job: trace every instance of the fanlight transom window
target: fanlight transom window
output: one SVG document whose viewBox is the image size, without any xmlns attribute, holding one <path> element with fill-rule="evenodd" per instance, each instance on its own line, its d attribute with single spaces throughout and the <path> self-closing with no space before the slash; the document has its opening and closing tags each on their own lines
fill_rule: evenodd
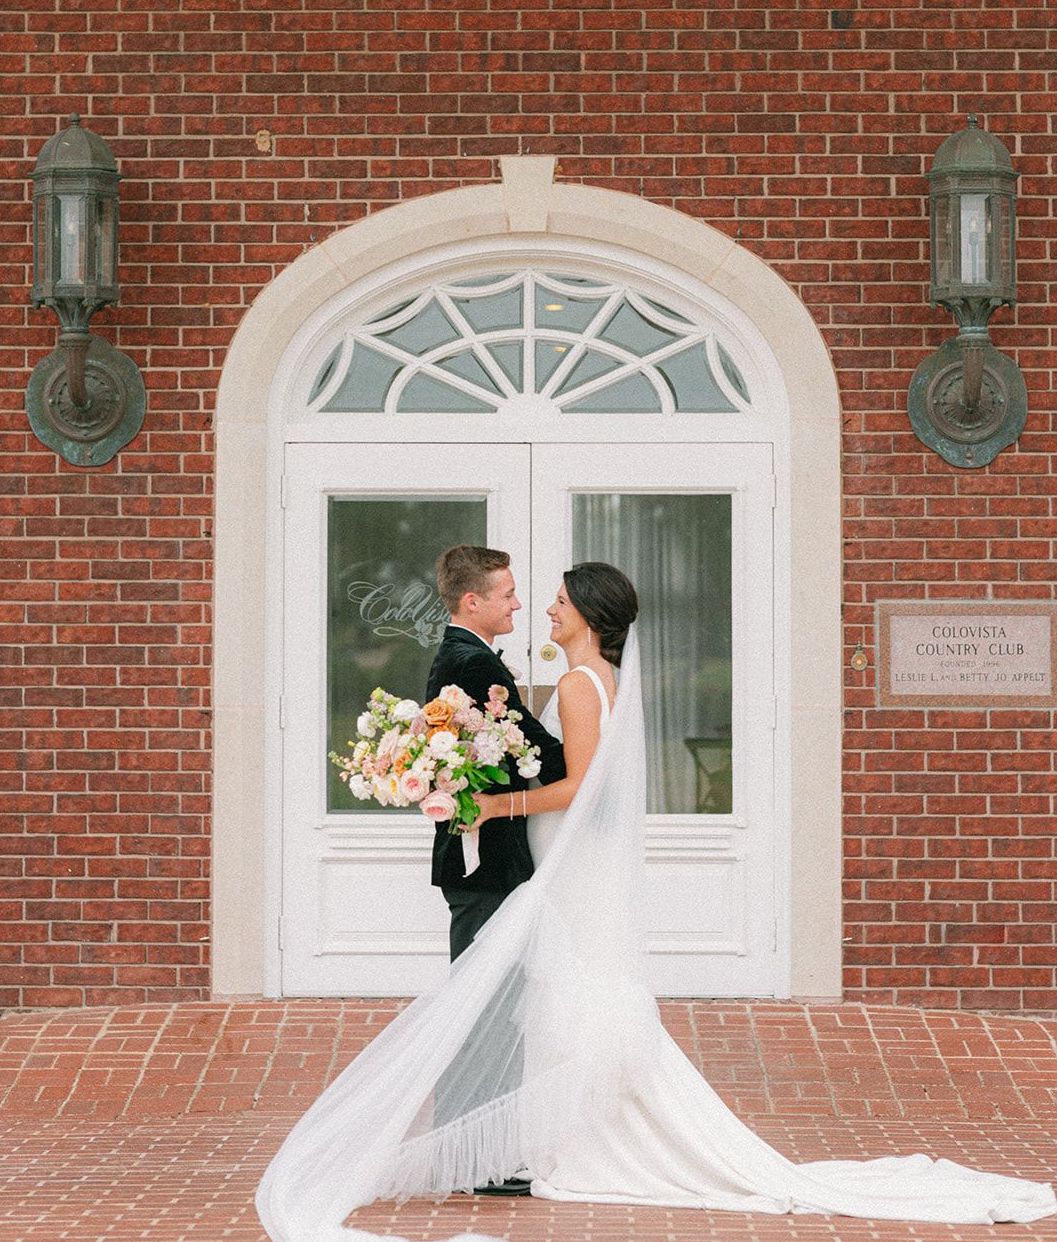
<svg viewBox="0 0 1057 1242">
<path fill-rule="evenodd" d="M 714 333 L 676 311 L 623 285 L 580 276 L 525 271 L 437 284 L 358 327 L 349 329 L 317 374 L 307 403 L 311 412 L 420 414 L 427 413 L 484 414 L 509 410 L 535 394 L 563 414 L 680 413 L 738 413 L 752 410 L 750 391 L 740 370 Z"/>
</svg>

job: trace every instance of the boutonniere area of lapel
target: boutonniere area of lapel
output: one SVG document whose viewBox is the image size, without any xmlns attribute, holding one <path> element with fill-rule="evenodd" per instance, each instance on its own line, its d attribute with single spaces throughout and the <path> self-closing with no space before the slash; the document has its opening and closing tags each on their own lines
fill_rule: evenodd
<svg viewBox="0 0 1057 1242">
<path fill-rule="evenodd" d="M 515 682 L 520 682 L 524 675 L 522 671 L 511 663 L 505 657 L 502 649 L 500 647 L 495 653 L 507 670 Z"/>
</svg>

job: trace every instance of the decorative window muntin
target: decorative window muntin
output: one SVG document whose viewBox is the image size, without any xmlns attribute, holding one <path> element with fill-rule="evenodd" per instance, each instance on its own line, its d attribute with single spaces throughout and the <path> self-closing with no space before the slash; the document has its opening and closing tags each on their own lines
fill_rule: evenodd
<svg viewBox="0 0 1057 1242">
<path fill-rule="evenodd" d="M 752 412 L 751 393 L 742 372 L 712 330 L 626 285 L 579 276 L 522 269 L 508 274 L 440 282 L 361 325 L 347 329 L 340 347 L 330 353 L 314 379 L 308 402 L 308 412 L 412 414 L 432 413 L 481 414 L 498 412 L 533 393 L 564 414 L 731 414 Z"/>
</svg>

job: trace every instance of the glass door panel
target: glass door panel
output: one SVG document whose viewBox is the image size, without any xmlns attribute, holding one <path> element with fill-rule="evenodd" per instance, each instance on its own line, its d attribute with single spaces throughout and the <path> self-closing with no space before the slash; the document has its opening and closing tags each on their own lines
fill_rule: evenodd
<svg viewBox="0 0 1057 1242">
<path fill-rule="evenodd" d="M 635 583 L 640 596 L 639 632 L 644 680 L 652 689 L 645 700 L 648 776 L 648 811 L 655 814 L 728 814 L 733 810 L 731 631 L 731 494 L 593 493 L 572 494 L 572 562 L 599 560 L 620 566 Z"/>
<path fill-rule="evenodd" d="M 327 501 L 327 751 L 343 751 L 347 741 L 355 736 L 355 722 L 375 686 L 382 686 L 404 696 L 421 699 L 430 666 L 449 616 L 436 591 L 435 562 L 441 551 L 457 543 L 484 544 L 487 539 L 487 496 L 399 496 L 391 497 L 331 495 Z M 341 814 L 378 813 L 381 809 L 351 797 L 336 768 L 327 762 L 327 811 Z M 395 807 L 381 813 L 406 814 Z"/>
</svg>

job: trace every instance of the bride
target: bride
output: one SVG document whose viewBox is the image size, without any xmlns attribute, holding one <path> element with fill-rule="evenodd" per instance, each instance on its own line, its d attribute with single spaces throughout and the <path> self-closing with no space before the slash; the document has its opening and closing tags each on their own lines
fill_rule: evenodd
<svg viewBox="0 0 1057 1242">
<path fill-rule="evenodd" d="M 806 1212 L 955 1223 L 1029 1222 L 1057 1212 L 1051 1186 L 977 1171 L 923 1155 L 794 1164 L 767 1145 L 733 1115 L 667 1035 L 644 980 L 638 926 L 645 809 L 645 761 L 634 587 L 617 568 L 589 562 L 567 572 L 548 616 L 570 665 L 542 722 L 563 736 L 567 777 L 523 794 L 536 873 L 505 900 L 436 991 L 418 998 L 351 1063 L 298 1122 L 267 1169 L 257 1194 L 257 1209 L 272 1242 L 366 1242 L 374 1236 L 342 1225 L 349 1212 L 376 1199 L 449 1194 L 529 1171 L 534 1195 L 554 1199 L 783 1213 Z M 500 818 L 509 796 L 481 797 L 482 819 Z"/>
</svg>

